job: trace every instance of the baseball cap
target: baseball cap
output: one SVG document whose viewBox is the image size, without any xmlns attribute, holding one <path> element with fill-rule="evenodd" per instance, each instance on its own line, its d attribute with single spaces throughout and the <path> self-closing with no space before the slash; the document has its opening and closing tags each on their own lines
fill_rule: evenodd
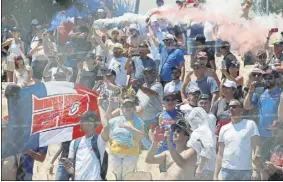
<svg viewBox="0 0 283 182">
<path fill-rule="evenodd" d="M 115 70 L 111 69 L 108 69 L 106 72 L 106 76 L 112 76 L 112 75 L 116 76 L 116 74 Z"/>
<path fill-rule="evenodd" d="M 282 46 L 283 48 L 283 41 L 278 41 L 280 42 L 276 42 L 275 41 L 274 46 Z"/>
<path fill-rule="evenodd" d="M 37 25 L 39 23 L 37 19 L 33 19 L 31 22 L 31 25 Z"/>
<path fill-rule="evenodd" d="M 78 116 L 81 120 L 82 121 L 87 122 L 100 123 L 100 119 L 97 114 L 96 112 L 92 111 L 87 111 L 87 112 L 79 116 Z"/>
<path fill-rule="evenodd" d="M 119 48 L 123 50 L 124 51 L 123 45 L 119 43 L 115 43 L 113 47 L 114 48 Z"/>
<path fill-rule="evenodd" d="M 273 121 L 273 122 L 271 126 L 267 128 L 267 130 L 272 131 L 278 129 L 279 129 L 283 130 L 283 121 L 280 121 L 277 120 Z"/>
<path fill-rule="evenodd" d="M 163 40 L 174 40 L 175 38 L 172 34 L 166 33 L 164 36 Z"/>
<path fill-rule="evenodd" d="M 186 93 L 190 93 L 201 92 L 199 87 L 198 87 L 194 85 L 189 85 L 188 87 L 187 85 L 186 92 Z"/>
<path fill-rule="evenodd" d="M 42 25 L 38 25 L 34 28 L 36 28 L 36 30 L 44 30 L 44 27 Z"/>
<path fill-rule="evenodd" d="M 201 94 L 198 99 L 198 101 L 203 100 L 211 100 L 211 97 L 207 94 Z"/>
<path fill-rule="evenodd" d="M 184 131 L 187 136 L 190 136 L 189 126 L 182 120 L 178 120 L 176 123 L 172 124 L 170 128 L 171 128 L 172 131 L 174 131 L 177 129 L 175 128 L 179 128 L 183 131 Z"/>
<path fill-rule="evenodd" d="M 156 72 L 157 71 L 155 67 L 148 67 L 144 68 L 143 72 L 149 71 L 153 71 Z"/>
<path fill-rule="evenodd" d="M 196 57 L 199 58 L 208 58 L 207 52 L 201 51 L 199 52 L 198 52 Z"/>
<path fill-rule="evenodd" d="M 127 98 L 122 100 L 122 105 L 127 104 L 125 103 L 130 103 L 135 104 L 135 101 L 134 100 L 130 98 Z"/>
<path fill-rule="evenodd" d="M 136 24 L 132 24 L 129 26 L 129 30 L 133 29 L 137 30 L 138 29 Z"/>
<path fill-rule="evenodd" d="M 232 61 L 232 63 L 231 61 L 227 67 L 229 68 L 233 66 L 237 66 L 235 67 L 240 68 L 240 66 L 239 62 L 235 61 Z"/>
<path fill-rule="evenodd" d="M 164 95 L 163 100 L 167 99 L 169 97 L 173 98 L 175 101 L 177 99 L 175 93 L 171 92 L 167 92 L 169 93 L 164 93 Z"/>
<path fill-rule="evenodd" d="M 148 48 L 148 44 L 147 46 L 146 42 L 141 42 L 139 45 L 140 48 Z"/>
<path fill-rule="evenodd" d="M 230 80 L 226 80 L 223 84 L 223 86 L 230 88 L 234 88 L 237 89 L 237 86 L 235 82 Z"/>
</svg>

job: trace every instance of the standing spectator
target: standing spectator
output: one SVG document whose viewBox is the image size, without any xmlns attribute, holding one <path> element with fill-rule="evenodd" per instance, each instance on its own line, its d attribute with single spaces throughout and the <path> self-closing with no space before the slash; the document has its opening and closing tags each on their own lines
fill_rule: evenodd
<svg viewBox="0 0 283 182">
<path fill-rule="evenodd" d="M 166 130 L 164 134 L 165 140 L 168 146 L 169 151 L 164 151 L 160 154 L 156 154 L 158 147 L 159 142 L 160 142 L 158 138 L 158 134 L 155 129 L 152 138 L 153 142 L 151 147 L 145 159 L 147 163 L 151 164 L 155 164 L 164 165 L 160 178 L 160 180 L 193 180 L 194 178 L 195 165 L 197 160 L 196 152 L 195 149 L 186 147 L 186 144 L 190 137 L 189 127 L 183 120 L 177 120 L 176 124 L 172 124 L 171 127 Z M 173 135 L 173 140 L 171 139 Z"/>
<path fill-rule="evenodd" d="M 129 98 L 125 98 L 122 102 L 122 115 L 118 116 L 114 118 L 110 119 L 109 123 L 110 131 L 110 156 L 109 161 L 111 161 L 111 169 L 115 176 L 117 180 L 123 180 L 125 175 L 129 172 L 133 172 L 136 168 L 138 157 L 140 152 L 140 148 L 139 143 L 144 134 L 144 124 L 142 120 L 134 114 L 136 105 L 135 101 Z"/>
<path fill-rule="evenodd" d="M 179 93 L 181 92 L 181 88 L 182 82 L 180 79 L 181 73 L 181 69 L 177 67 L 172 67 L 171 69 L 172 77 L 172 81 L 166 84 L 164 88 L 164 93 L 168 93 L 179 92 Z"/>
<path fill-rule="evenodd" d="M 92 53 L 88 53 L 84 58 L 84 60 L 80 62 L 79 66 L 78 71 L 77 81 L 76 82 L 86 86 L 87 87 L 92 89 L 94 87 L 97 75 L 98 75 L 98 72 L 99 62 L 95 60 L 95 55 Z"/>
<path fill-rule="evenodd" d="M 216 116 L 217 120 L 217 126 L 216 135 L 219 135 L 220 130 L 223 125 L 225 125 L 231 121 L 230 119 L 229 109 L 229 105 L 230 101 L 234 99 L 238 99 L 236 92 L 237 92 L 237 87 L 235 82 L 228 80 L 226 80 L 222 85 L 223 94 L 223 98 L 221 98 L 213 104 L 213 106 L 211 110 L 214 115 Z"/>
<path fill-rule="evenodd" d="M 251 180 L 254 175 L 252 171 L 252 157 L 258 155 L 260 141 L 258 129 L 254 121 L 241 118 L 244 111 L 243 106 L 241 102 L 237 100 L 231 100 L 229 104 L 230 111 L 231 123 L 226 125 L 221 128 L 219 136 L 219 145 L 218 154 L 215 166 L 214 180 L 218 180 L 220 178 L 223 180 Z M 221 177 L 218 176 L 220 172 Z"/>
<path fill-rule="evenodd" d="M 165 84 L 171 81 L 172 81 L 172 77 L 171 70 L 172 67 L 178 67 L 182 69 L 183 69 L 184 61 L 184 55 L 182 51 L 180 49 L 176 48 L 176 40 L 173 35 L 169 34 L 165 34 L 163 41 L 165 43 L 160 42 L 157 38 L 151 26 L 149 26 L 149 31 L 155 45 L 159 47 L 159 51 L 161 56 L 161 60 L 160 64 L 159 69 L 160 80 L 162 85 L 165 86 Z"/>
<path fill-rule="evenodd" d="M 155 71 L 157 67 L 155 61 L 154 61 L 149 57 L 148 56 L 149 52 L 148 45 L 144 42 L 142 42 L 139 46 L 138 48 L 129 48 L 128 55 L 129 58 L 128 59 L 125 67 L 126 67 L 127 70 L 131 70 L 129 71 L 132 72 L 133 76 L 131 76 L 135 79 L 137 79 L 143 83 L 144 83 L 143 72 L 144 69 L 147 68 L 153 68 Z"/>
<path fill-rule="evenodd" d="M 191 147 L 196 150 L 198 158 L 196 165 L 197 165 L 196 171 L 195 174 L 195 179 L 200 180 L 213 180 L 214 171 L 216 156 L 216 138 L 214 133 L 215 131 L 215 122 L 214 125 L 210 122 L 209 117 L 204 109 L 203 109 L 199 107 L 195 107 L 191 112 L 188 118 L 187 117 L 187 121 L 190 125 L 193 131 L 191 135 L 190 139 L 187 144 L 187 147 Z"/>
<path fill-rule="evenodd" d="M 208 61 L 206 65 L 207 67 L 212 69 L 212 70 L 216 71 L 215 56 L 213 50 L 211 48 L 207 48 L 206 43 L 206 37 L 202 36 L 204 35 L 198 34 L 200 35 L 197 35 L 195 39 L 197 48 L 197 52 L 202 51 L 200 52 L 205 52 L 207 56 Z"/>
<path fill-rule="evenodd" d="M 164 97 L 163 99 L 165 107 L 165 110 L 157 114 L 155 120 L 155 126 L 150 129 L 149 136 L 152 140 L 153 136 L 154 128 L 159 127 L 160 127 L 165 130 L 165 129 L 169 129 L 172 124 L 176 123 L 176 121 L 180 119 L 184 119 L 184 114 L 180 111 L 176 109 L 177 99 L 174 93 L 167 93 Z M 163 140 L 161 145 L 158 150 L 158 154 L 162 153 L 164 151 L 168 150 L 168 148 L 166 140 Z M 173 141 L 173 135 L 171 135 L 171 141 Z M 163 167 L 159 166 L 161 170 L 161 168 Z"/>
<path fill-rule="evenodd" d="M 116 43 L 121 43 L 121 41 L 122 31 L 117 28 L 113 28 L 112 30 L 108 31 L 109 36 L 110 37 L 106 40 L 105 45 L 108 49 L 111 52 L 109 53 L 113 55 L 113 50 Z"/>
<path fill-rule="evenodd" d="M 126 86 L 127 80 L 127 70 L 125 69 L 126 61 L 127 63 L 127 58 L 122 55 L 124 54 L 122 54 L 124 50 L 123 46 L 119 43 L 117 43 L 114 45 L 113 52 L 114 57 L 110 60 L 109 64 L 108 69 L 113 69 L 116 73 L 116 81 L 115 81 L 118 86 Z"/>
<path fill-rule="evenodd" d="M 96 134 L 96 128 L 100 122 L 100 120 L 96 112 L 89 111 L 80 117 L 81 120 L 80 123 L 81 130 L 86 134 L 83 137 L 73 140 L 70 145 L 68 158 L 74 160 L 74 166 L 70 166 L 67 159 L 64 160 L 64 166 L 70 169 L 69 171 L 74 175 L 74 180 L 105 180 L 104 176 L 101 175 L 105 173 L 105 165 L 107 165 L 108 161 L 105 161 L 105 155 L 107 155 L 105 150 L 106 144 L 109 139 L 109 126 L 107 122 L 104 118 L 105 118 L 105 113 L 102 114 L 102 110 L 100 110 L 102 126 L 104 127 L 99 135 Z M 99 102 L 102 100 L 99 98 Z M 100 106 L 100 103 L 97 104 Z"/>
<path fill-rule="evenodd" d="M 258 50 L 256 55 L 257 59 L 255 64 L 255 68 L 259 68 L 261 70 L 265 70 L 269 68 L 272 68 L 268 65 L 267 56 L 266 50 L 262 49 L 261 49 L 259 50 Z"/>
<path fill-rule="evenodd" d="M 281 92 L 282 94 L 282 89 L 277 87 L 276 82 L 276 77 L 278 77 L 278 73 L 275 71 L 270 69 L 265 71 L 263 75 L 265 89 L 263 93 L 259 94 L 260 93 L 255 93 L 255 90 L 256 82 L 253 82 L 250 87 L 247 95 L 245 98 L 244 103 L 244 107 L 247 111 L 248 110 L 252 109 L 253 107 L 258 109 L 259 111 L 259 121 L 258 125 L 259 131 L 261 138 L 261 142 L 262 146 L 269 141 L 269 140 L 271 136 L 271 132 L 265 129 L 270 125 L 271 125 L 273 121 L 277 119 L 278 115 L 278 109 L 280 98 Z M 265 160 L 265 158 L 269 148 L 263 148 L 262 151 L 262 155 Z"/>
<path fill-rule="evenodd" d="M 271 131 L 272 131 L 272 136 L 273 136 L 275 140 L 274 144 L 269 153 L 269 160 L 264 162 L 264 163 L 260 161 L 261 157 L 260 156 L 256 156 L 254 157 L 255 163 L 260 168 L 257 170 L 261 172 L 261 180 L 278 181 L 282 181 L 283 179 L 283 122 L 281 121 L 274 121 L 271 126 L 267 129 Z"/>
<path fill-rule="evenodd" d="M 20 29 L 17 27 L 13 27 L 10 31 L 9 33 L 12 35 L 12 38 L 7 39 L 6 41 L 2 43 L 2 49 L 6 47 L 6 46 L 10 46 L 9 47 L 8 51 L 10 55 L 7 58 L 7 74 L 8 82 L 13 82 L 13 76 L 15 68 L 15 64 L 14 59 L 15 56 L 24 56 L 24 51 L 25 51 L 24 47 L 24 43 L 21 39 L 20 34 Z"/>
<path fill-rule="evenodd" d="M 208 116 L 208 120 L 209 126 L 211 130 L 213 133 L 214 135 L 216 128 L 216 122 L 217 120 L 214 114 L 210 111 L 211 105 L 211 97 L 208 96 L 210 95 L 202 94 L 201 94 L 198 99 L 198 107 L 201 107 L 207 112 Z"/>
<path fill-rule="evenodd" d="M 198 98 L 201 93 L 199 87 L 193 86 L 189 86 L 191 87 L 187 87 L 186 91 L 186 95 L 187 97 L 184 101 L 183 100 L 184 104 L 180 106 L 180 110 L 184 113 L 187 115 L 185 116 L 189 115 L 189 114 L 193 108 L 198 106 Z"/>
<path fill-rule="evenodd" d="M 18 174 L 16 175 L 19 175 L 17 180 L 32 181 L 33 173 L 34 161 L 44 162 L 47 153 L 48 147 L 40 147 L 34 150 L 29 150 L 23 153 L 21 156 L 19 164 L 19 168 L 17 172 Z"/>
<path fill-rule="evenodd" d="M 138 30 L 137 24 L 131 24 L 129 27 L 129 36 L 127 40 L 127 44 L 131 46 L 129 47 L 138 47 L 138 46 L 140 43 L 142 39 L 140 38 L 142 38 Z"/>
<path fill-rule="evenodd" d="M 137 97 L 138 97 L 140 102 L 139 106 L 141 106 L 143 110 L 143 116 L 142 118 L 144 122 L 145 128 L 145 135 L 148 135 L 149 130 L 152 124 L 154 124 L 156 115 L 162 111 L 163 109 L 162 101 L 163 97 L 163 89 L 162 85 L 158 82 L 156 80 L 157 76 L 157 72 L 155 68 L 146 68 L 145 67 L 143 75 L 144 73 L 145 83 L 142 85 L 136 85 L 139 89 L 137 93 Z"/>
<path fill-rule="evenodd" d="M 219 88 L 215 79 L 211 77 L 205 76 L 206 66 L 201 64 L 197 62 L 196 62 L 191 66 L 193 70 L 197 80 L 190 83 L 189 86 L 193 86 L 192 85 L 200 88 L 201 93 L 206 94 L 212 97 L 212 103 L 213 105 L 215 101 L 216 102 L 219 97 Z"/>
<path fill-rule="evenodd" d="M 22 88 L 26 86 L 28 86 L 28 84 L 30 84 L 32 76 L 32 71 L 31 67 L 27 65 L 27 67 L 25 64 L 22 57 L 20 56 L 16 56 L 14 57 L 15 65 L 15 69 L 13 77 L 14 83 L 18 85 Z"/>
<path fill-rule="evenodd" d="M 63 142 L 60 147 L 58 151 L 57 151 L 50 164 L 49 169 L 49 173 L 50 175 L 54 175 L 53 171 L 54 167 L 54 163 L 55 161 L 58 157 L 61 154 L 58 165 L 56 175 L 55 180 L 61 181 L 70 181 L 68 180 L 72 177 L 71 176 L 65 169 L 64 165 L 62 161 L 63 158 L 68 158 L 69 153 L 70 141 L 66 142 Z"/>
<path fill-rule="evenodd" d="M 274 65 L 276 67 L 280 67 L 282 66 L 281 63 L 283 60 L 283 41 L 278 41 L 280 42 L 275 42 L 274 45 L 274 52 L 269 61 L 270 66 L 271 65 Z M 281 69 L 277 68 L 278 70 L 276 71 L 282 70 L 282 67 Z M 279 71 L 282 72 L 283 72 L 283 71 Z"/>
<path fill-rule="evenodd" d="M 42 36 L 44 29 L 42 25 L 38 25 L 37 27 L 36 25 L 36 36 L 33 37 L 31 43 L 31 49 L 29 53 L 32 57 L 32 61 L 31 65 L 33 70 L 33 80 L 36 82 L 34 83 L 39 83 L 42 81 L 44 68 L 46 67 L 48 58 L 45 54 L 43 46 L 43 41 Z"/>
<path fill-rule="evenodd" d="M 221 53 L 224 57 L 221 63 L 221 67 L 220 71 L 222 72 L 222 79 L 227 77 L 224 75 L 228 75 L 229 74 L 228 71 L 228 65 L 232 62 L 233 62 L 237 63 L 238 61 L 236 57 L 231 53 L 230 48 L 230 43 L 226 41 L 223 41 L 221 44 L 220 51 Z"/>
</svg>

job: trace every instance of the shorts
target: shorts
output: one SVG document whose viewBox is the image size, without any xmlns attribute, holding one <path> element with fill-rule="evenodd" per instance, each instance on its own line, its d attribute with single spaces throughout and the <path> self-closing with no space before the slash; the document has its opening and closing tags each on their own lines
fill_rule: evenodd
<svg viewBox="0 0 283 182">
<path fill-rule="evenodd" d="M 43 72 L 47 64 L 47 61 L 45 60 L 43 61 L 39 60 L 36 60 L 32 61 L 31 65 L 33 72 L 32 78 L 35 79 L 42 80 L 43 76 Z"/>
</svg>

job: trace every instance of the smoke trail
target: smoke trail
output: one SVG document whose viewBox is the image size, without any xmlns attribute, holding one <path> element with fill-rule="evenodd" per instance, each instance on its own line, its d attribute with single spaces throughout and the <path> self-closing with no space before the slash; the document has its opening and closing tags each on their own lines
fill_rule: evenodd
<svg viewBox="0 0 283 182">
<path fill-rule="evenodd" d="M 263 16 L 257 15 L 254 11 L 255 17 L 251 20 L 247 20 L 241 17 L 242 13 L 243 13 L 240 0 L 207 0 L 202 9 L 190 8 L 185 8 L 181 10 L 177 9 L 177 7 L 173 6 L 163 8 L 155 12 L 156 16 L 168 19 L 172 22 L 190 23 L 188 22 L 193 21 L 205 21 L 217 23 L 219 27 L 219 31 L 218 35 L 220 39 L 230 41 L 232 45 L 233 45 L 239 48 L 238 51 L 241 53 L 248 50 L 254 50 L 262 47 L 265 42 L 268 31 L 272 28 L 279 28 L 282 32 L 283 28 L 283 19 L 281 15 L 277 15 Z"/>
</svg>

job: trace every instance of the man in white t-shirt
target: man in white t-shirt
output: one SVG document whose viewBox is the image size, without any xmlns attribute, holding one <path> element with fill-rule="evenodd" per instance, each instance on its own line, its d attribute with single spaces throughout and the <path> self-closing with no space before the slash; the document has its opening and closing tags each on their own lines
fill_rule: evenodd
<svg viewBox="0 0 283 182">
<path fill-rule="evenodd" d="M 74 180 L 102 180 L 101 173 L 101 165 L 103 163 L 103 159 L 107 142 L 109 139 L 109 132 L 108 125 L 105 125 L 100 135 L 97 136 L 97 145 L 100 155 L 100 160 L 101 164 L 99 165 L 99 160 L 96 155 L 92 146 L 93 138 L 96 134 L 96 128 L 100 122 L 98 115 L 94 112 L 89 111 L 80 117 L 81 120 L 80 123 L 81 130 L 86 134 L 80 140 L 76 149 L 75 148 L 75 140 L 72 141 L 70 145 L 68 158 L 75 160 L 75 168 L 74 173 L 75 175 Z"/>
<path fill-rule="evenodd" d="M 250 120 L 243 119 L 242 115 L 244 111 L 242 102 L 234 99 L 229 102 L 229 113 L 230 111 L 231 122 L 227 124 L 220 129 L 219 140 L 219 145 L 218 154 L 216 162 L 214 176 L 214 180 L 218 180 L 219 178 L 223 180 L 250 180 L 259 176 L 255 170 L 253 173 L 252 158 L 254 156 L 259 156 L 259 149 L 260 139 L 257 125 L 254 121 Z M 219 177 L 219 172 L 220 174 L 221 177 Z"/>
<path fill-rule="evenodd" d="M 180 79 L 181 73 L 181 69 L 177 67 L 172 67 L 171 70 L 172 77 L 172 81 L 166 84 L 164 88 L 164 93 L 170 93 L 177 92 L 181 92 L 182 81 Z"/>
<path fill-rule="evenodd" d="M 127 82 L 127 70 L 125 69 L 126 61 L 127 63 L 127 58 L 122 55 L 124 49 L 123 48 L 122 44 L 118 43 L 116 43 L 115 45 L 114 43 L 113 53 L 114 57 L 110 60 L 108 67 L 108 69 L 111 69 L 115 71 L 116 73 L 116 78 L 115 83 L 116 81 L 117 86 L 126 86 Z"/>
<path fill-rule="evenodd" d="M 193 108 L 198 106 L 197 103 L 198 105 L 197 101 L 198 103 L 198 98 L 201 93 L 199 88 L 195 86 L 190 86 L 186 88 L 187 99 L 184 101 L 182 102 L 185 104 L 181 105 L 180 110 L 184 113 L 185 113 L 186 116 L 190 113 Z"/>
</svg>

